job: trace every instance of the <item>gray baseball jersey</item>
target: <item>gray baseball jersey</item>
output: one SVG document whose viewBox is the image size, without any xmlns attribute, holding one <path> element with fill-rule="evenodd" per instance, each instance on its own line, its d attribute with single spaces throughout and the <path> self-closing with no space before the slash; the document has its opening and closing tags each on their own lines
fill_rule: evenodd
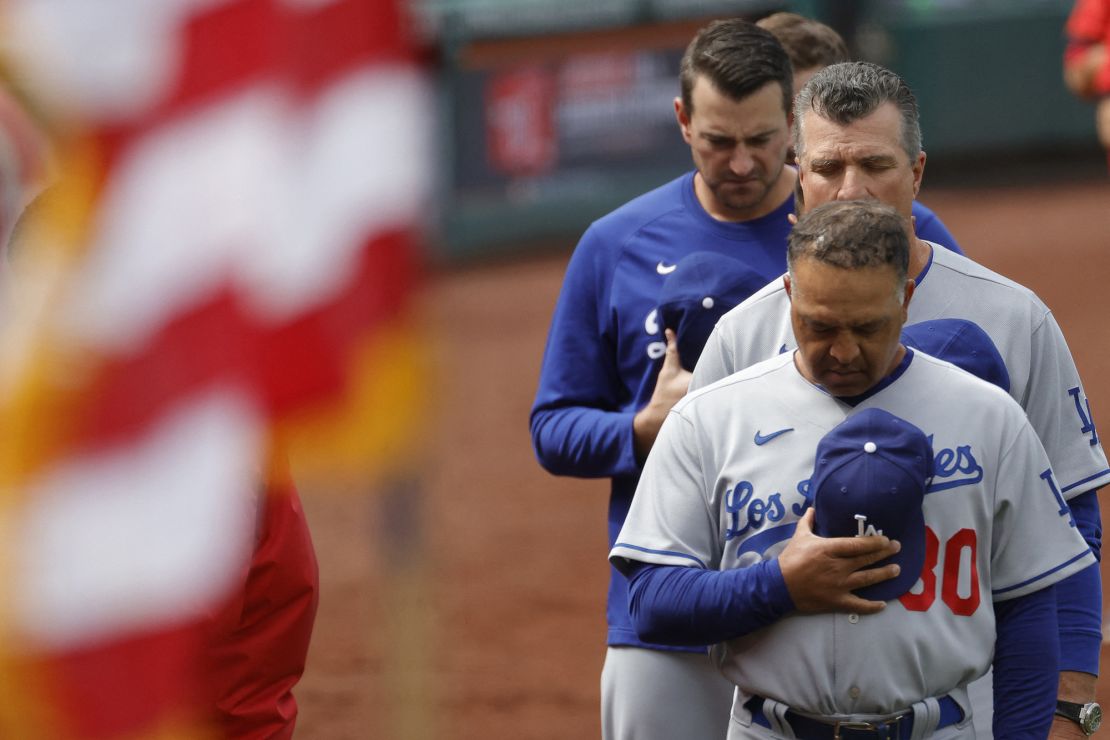
<svg viewBox="0 0 1110 740">
<path fill-rule="evenodd" d="M 895 380 L 853 408 L 802 378 L 787 352 L 683 398 L 672 410 L 648 459 L 627 519 L 609 558 L 620 568 L 630 560 L 722 570 L 749 566 L 780 553 L 803 511 L 819 439 L 848 416 L 869 407 L 879 407 L 907 420 L 931 436 L 936 471 L 923 503 L 927 542 L 925 563 L 915 588 L 875 615 L 833 614 L 787 616 L 769 627 L 717 647 L 723 672 L 746 694 L 773 698 L 801 711 L 822 715 L 885 714 L 962 687 L 985 672 L 991 663 L 995 636 L 994 603 L 1044 588 L 1093 563 L 1095 558 L 1077 530 L 1052 474 L 1047 456 L 1020 407 L 1001 390 L 942 361 L 916 351 Z"/>
<path fill-rule="evenodd" d="M 978 323 L 995 343 L 1006 364 L 1011 380 L 1010 395 L 1022 406 L 1046 450 L 1067 499 L 1110 482 L 1110 469 L 1096 432 L 1086 396 L 1065 339 L 1050 310 L 1032 291 L 970 260 L 934 244 L 932 258 L 918 284 L 909 307 L 909 324 L 939 318 L 960 318 Z M 694 372 L 690 388 L 696 390 L 755 363 L 797 346 L 790 323 L 788 298 L 780 278 L 722 317 L 709 339 Z"/>
</svg>

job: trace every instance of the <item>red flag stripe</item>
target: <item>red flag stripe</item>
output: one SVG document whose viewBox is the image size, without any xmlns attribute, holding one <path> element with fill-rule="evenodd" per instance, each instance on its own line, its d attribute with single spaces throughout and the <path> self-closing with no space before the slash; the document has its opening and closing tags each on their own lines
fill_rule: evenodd
<svg viewBox="0 0 1110 740">
<path fill-rule="evenodd" d="M 314 309 L 281 326 L 262 326 L 241 304 L 229 288 L 215 291 L 203 304 L 179 314 L 135 353 L 107 361 L 76 427 L 73 443 L 76 450 L 87 451 L 124 443 L 181 399 L 211 385 L 237 381 L 261 395 L 263 407 L 277 417 L 300 405 L 333 398 L 344 390 L 351 344 L 356 337 L 369 335 L 380 325 L 395 319 L 415 281 L 416 268 L 409 234 L 396 231 L 373 238 L 345 287 Z"/>
<path fill-rule="evenodd" d="M 106 156 L 112 162 L 122 146 L 142 130 L 154 128 L 189 109 L 248 86 L 276 79 L 300 97 L 309 99 L 333 81 L 366 64 L 392 62 L 411 63 L 415 60 L 405 18 L 395 2 L 384 0 L 334 0 L 320 6 L 299 9 L 279 0 L 233 0 L 192 16 L 181 29 L 183 49 L 178 76 L 155 107 L 141 115 L 104 128 L 101 135 Z"/>
<path fill-rule="evenodd" d="M 155 730 L 172 718 L 203 715 L 199 687 L 190 679 L 197 674 L 204 634 L 199 623 L 187 623 L 157 631 L 92 645 L 52 656 L 44 665 L 51 682 L 50 687 L 59 720 L 68 725 L 64 736 L 78 740 L 96 740 L 103 738 L 156 736 Z"/>
</svg>

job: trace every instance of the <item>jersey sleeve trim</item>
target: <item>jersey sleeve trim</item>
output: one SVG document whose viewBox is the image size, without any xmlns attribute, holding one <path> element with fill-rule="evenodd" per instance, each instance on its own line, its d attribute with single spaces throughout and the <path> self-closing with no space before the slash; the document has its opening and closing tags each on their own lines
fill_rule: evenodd
<svg viewBox="0 0 1110 740">
<path fill-rule="evenodd" d="M 1074 483 L 1061 487 L 1061 493 L 1067 493 L 1079 487 L 1097 480 L 1110 476 L 1110 467 L 1095 474 Z M 1100 487 L 1102 485 L 1091 485 L 1076 493 L 1082 493 L 1091 488 Z"/>
<path fill-rule="evenodd" d="M 702 568 L 707 569 L 707 565 L 701 560 L 695 556 L 684 553 L 674 551 L 653 549 L 635 545 L 629 543 L 617 542 L 613 547 L 610 558 L 629 557 L 620 554 L 617 550 L 624 549 L 636 552 L 659 556 L 664 559 L 666 563 L 671 563 L 674 558 L 680 561 L 672 564 L 688 565 L 691 561 Z M 638 559 L 633 556 L 628 559 Z"/>
<path fill-rule="evenodd" d="M 1002 596 L 1018 596 L 1051 585 L 1078 570 L 1077 564 L 1085 567 L 1095 562 L 1093 553 L 1089 548 L 1066 561 L 1023 582 L 999 589 L 992 590 L 992 596 L 996 601 Z M 1047 582 L 1040 584 L 1035 588 L 1029 588 L 1034 584 L 1049 578 Z M 1090 560 L 1086 563 L 1081 563 L 1086 559 Z"/>
</svg>

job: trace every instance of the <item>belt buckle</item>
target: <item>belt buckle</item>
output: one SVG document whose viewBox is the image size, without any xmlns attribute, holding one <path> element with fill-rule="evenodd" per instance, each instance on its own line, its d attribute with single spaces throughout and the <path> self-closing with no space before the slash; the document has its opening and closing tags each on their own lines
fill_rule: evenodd
<svg viewBox="0 0 1110 740">
<path fill-rule="evenodd" d="M 900 722 L 904 715 L 899 715 L 891 720 L 879 723 L 846 720 L 833 722 L 833 740 L 841 740 L 841 729 L 866 731 L 877 733 L 880 737 L 891 738 L 891 730 L 896 731 L 894 737 L 900 737 Z"/>
</svg>

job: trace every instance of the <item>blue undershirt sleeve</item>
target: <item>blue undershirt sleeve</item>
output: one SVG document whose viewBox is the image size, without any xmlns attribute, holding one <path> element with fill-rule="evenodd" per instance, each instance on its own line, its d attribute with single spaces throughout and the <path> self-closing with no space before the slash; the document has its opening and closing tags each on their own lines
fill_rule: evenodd
<svg viewBox="0 0 1110 740">
<path fill-rule="evenodd" d="M 1099 566 L 1097 562 L 1056 584 L 1057 616 L 1060 635 L 1060 670 L 1065 671 L 1077 671 L 1097 675 L 1102 641 L 1102 593 Z M 1078 529 L 1099 560 L 1101 552 L 1101 522 L 1096 489 L 1082 493 L 1068 502 Z"/>
<path fill-rule="evenodd" d="M 996 740 L 1042 740 L 1047 736 L 1052 723 L 1057 694 L 1059 648 L 1055 588 L 1050 586 L 1027 595 L 994 604 L 997 632 L 994 662 L 994 706 L 993 735 Z"/>
<path fill-rule="evenodd" d="M 1091 548 L 1096 558 L 1100 561 L 1101 549 L 1101 522 L 1099 505 L 1097 495 L 1099 489 L 1094 489 L 1075 496 L 1068 503 L 1080 533 Z"/>
<path fill-rule="evenodd" d="M 551 474 L 590 478 L 637 474 L 640 467 L 634 456 L 632 412 L 611 412 L 581 407 L 539 409 L 533 412 L 530 422 L 534 448 L 538 461 Z"/>
<path fill-rule="evenodd" d="M 630 586 L 629 607 L 635 629 L 642 640 L 659 644 L 678 646 L 701 646 L 736 638 L 769 625 L 795 609 L 776 560 L 768 560 L 750 567 L 718 571 L 689 567 L 637 563 L 629 574 Z"/>
</svg>

